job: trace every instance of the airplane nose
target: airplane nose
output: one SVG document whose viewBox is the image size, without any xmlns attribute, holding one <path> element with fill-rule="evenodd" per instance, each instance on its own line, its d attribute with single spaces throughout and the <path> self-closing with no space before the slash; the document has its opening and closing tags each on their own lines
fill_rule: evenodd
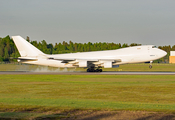
<svg viewBox="0 0 175 120">
<path fill-rule="evenodd" d="M 159 59 L 167 55 L 167 52 L 163 51 L 165 50 L 157 49 L 159 51 L 156 51 L 157 60 L 158 59 Z"/>
<path fill-rule="evenodd" d="M 161 54 L 162 56 L 163 57 L 167 55 L 167 52 L 166 52 L 162 50 Z"/>
</svg>

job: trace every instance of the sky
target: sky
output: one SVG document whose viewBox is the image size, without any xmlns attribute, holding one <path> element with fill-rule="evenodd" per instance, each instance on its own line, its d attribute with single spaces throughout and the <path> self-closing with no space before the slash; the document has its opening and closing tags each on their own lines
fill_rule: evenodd
<svg viewBox="0 0 175 120">
<path fill-rule="evenodd" d="M 25 38 L 29 36 L 30 40 L 35 40 L 39 41 L 46 40 L 47 43 L 53 43 L 53 44 L 65 41 L 68 42 L 71 40 L 72 42 L 83 43 L 91 42 L 93 43 L 98 42 L 117 43 L 126 44 L 136 43 L 144 45 L 155 45 L 159 46 L 170 45 L 175 45 L 175 0 L 0 0 L 0 37 L 4 37 L 8 35 L 12 36 L 19 35 Z"/>
</svg>

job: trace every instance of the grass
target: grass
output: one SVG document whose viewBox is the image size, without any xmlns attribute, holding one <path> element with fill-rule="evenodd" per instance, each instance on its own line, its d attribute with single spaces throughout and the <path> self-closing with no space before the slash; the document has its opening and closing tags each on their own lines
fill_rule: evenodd
<svg viewBox="0 0 175 120">
<path fill-rule="evenodd" d="M 113 111 L 117 110 L 121 111 L 147 111 L 156 112 L 175 113 L 175 76 L 173 75 L 33 75 L 27 74 L 29 75 L 0 75 L 0 119 L 55 119 L 70 118 L 76 114 L 83 116 L 87 116 L 85 112 L 77 112 L 77 110 L 101 110 L 99 111 L 108 110 Z M 106 71 L 140 71 L 138 70 L 147 71 L 175 71 L 175 64 L 154 64 L 151 70 L 148 68 L 148 64 L 129 64 L 127 65 L 121 65 L 120 68 L 110 69 L 103 69 Z M 57 71 L 56 68 L 44 67 L 40 66 L 26 65 L 0 64 L 0 71 L 29 70 L 43 71 L 43 69 L 47 71 Z M 86 71 L 83 69 L 75 69 L 79 71 Z M 134 112 L 130 115 L 136 114 Z M 143 114 L 149 114 L 147 113 L 143 112 Z M 129 114 L 124 112 L 127 115 Z M 140 113 L 137 114 L 141 115 Z"/>
<path fill-rule="evenodd" d="M 52 107 L 64 108 L 81 109 L 103 109 L 126 110 L 135 110 L 168 111 L 175 111 L 175 86 L 175 76 L 171 75 L 155 75 L 151 76 L 141 75 L 107 75 L 109 76 L 101 75 L 0 75 L 0 85 L 1 83 L 0 92 L 0 103 L 1 109 L 5 109 L 5 107 L 9 105 L 26 106 L 43 106 L 47 108 Z"/>
<path fill-rule="evenodd" d="M 0 112 L 0 117 L 4 119 L 8 119 L 10 115 L 10 118 L 17 119 L 21 118 L 22 119 L 35 118 L 42 116 L 44 116 L 44 114 L 42 113 L 32 113 L 18 112 Z"/>
<path fill-rule="evenodd" d="M 115 68 L 109 69 L 111 68 L 107 69 L 103 69 L 106 71 L 155 71 L 162 72 L 160 71 L 165 72 L 163 71 L 171 72 L 175 72 L 175 64 L 162 64 L 154 63 L 152 64 L 153 68 L 151 69 L 149 68 L 149 64 L 147 63 L 148 64 L 141 63 L 143 64 L 130 64 L 120 65 L 120 66 L 119 68 Z"/>
</svg>

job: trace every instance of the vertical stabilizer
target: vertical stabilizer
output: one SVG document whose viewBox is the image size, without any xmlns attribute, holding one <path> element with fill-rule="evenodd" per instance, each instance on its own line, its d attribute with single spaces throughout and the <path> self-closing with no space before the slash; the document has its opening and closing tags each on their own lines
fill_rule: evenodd
<svg viewBox="0 0 175 120">
<path fill-rule="evenodd" d="M 12 38 L 22 58 L 23 57 L 35 57 L 41 55 L 45 55 L 45 54 L 31 44 L 23 38 L 20 36 L 12 36 Z"/>
</svg>

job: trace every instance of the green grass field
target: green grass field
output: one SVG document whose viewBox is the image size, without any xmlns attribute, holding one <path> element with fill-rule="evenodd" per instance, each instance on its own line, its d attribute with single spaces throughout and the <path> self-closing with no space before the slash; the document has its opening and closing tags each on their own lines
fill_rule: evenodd
<svg viewBox="0 0 175 120">
<path fill-rule="evenodd" d="M 90 113 L 95 114 L 91 111 L 97 110 L 102 111 L 106 110 L 113 111 L 134 111 L 129 114 L 124 112 L 124 115 L 125 116 L 134 116 L 133 118 L 134 120 L 137 115 L 139 120 L 141 115 L 145 115 L 149 116 L 155 113 L 148 114 L 144 112 L 139 112 L 135 115 L 136 111 L 145 111 L 156 112 L 171 113 L 174 117 L 175 109 L 175 76 L 173 75 L 0 75 L 0 119 L 43 119 L 47 118 L 57 119 L 72 118 L 69 116 L 76 116 L 80 117 L 79 114 L 82 114 L 81 117 L 86 115 Z M 61 69 L 49 67 L 31 65 L 9 64 L 0 64 L 0 71 L 28 71 L 45 72 L 52 71 L 50 72 L 75 71 L 85 71 L 87 70 L 82 68 L 70 69 Z M 148 68 L 149 64 L 127 64 L 125 65 L 120 65 L 120 68 L 102 69 L 105 71 L 164 71 L 175 72 L 175 64 L 153 64 L 153 68 L 151 69 Z M 108 113 L 104 112 L 103 116 Z M 123 114 L 123 113 L 115 113 L 118 114 Z M 97 116 L 95 119 L 99 119 Z M 110 116 L 112 113 L 110 111 Z"/>
<path fill-rule="evenodd" d="M 58 110 L 69 109 L 87 109 L 110 110 L 123 110 L 156 111 L 171 112 L 175 112 L 175 75 L 0 75 L 0 112 L 1 110 L 0 116 L 9 115 L 9 114 L 13 116 L 14 113 L 8 113 L 11 111 L 26 111 L 29 109 L 39 109 L 42 111 L 46 109 Z M 34 114 L 28 116 L 38 116 L 42 114 L 40 113 L 36 114 L 32 113 Z"/>
</svg>

